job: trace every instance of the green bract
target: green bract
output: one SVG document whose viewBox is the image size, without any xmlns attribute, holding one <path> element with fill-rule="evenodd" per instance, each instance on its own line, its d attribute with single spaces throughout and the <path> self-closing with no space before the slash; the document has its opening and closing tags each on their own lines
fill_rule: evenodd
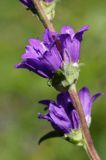
<svg viewBox="0 0 106 160">
<path fill-rule="evenodd" d="M 84 140 L 81 130 L 81 129 L 77 130 L 72 130 L 70 134 L 67 135 L 67 134 L 64 135 L 65 139 L 70 142 L 77 145 L 78 146 L 84 146 L 85 143 Z"/>
<path fill-rule="evenodd" d="M 55 13 L 56 1 L 55 0 L 51 2 L 50 3 L 42 1 L 40 1 L 41 5 L 44 10 L 45 11 L 46 15 L 50 21 L 53 20 L 54 16 L 55 18 Z"/>
<path fill-rule="evenodd" d="M 74 83 L 78 80 L 79 74 L 80 69 L 79 68 L 78 64 L 76 65 L 75 65 L 71 63 L 67 64 L 65 62 L 62 69 L 57 71 L 58 72 L 55 72 L 53 79 L 51 81 L 52 86 L 58 90 L 61 91 L 65 91 Z"/>
</svg>

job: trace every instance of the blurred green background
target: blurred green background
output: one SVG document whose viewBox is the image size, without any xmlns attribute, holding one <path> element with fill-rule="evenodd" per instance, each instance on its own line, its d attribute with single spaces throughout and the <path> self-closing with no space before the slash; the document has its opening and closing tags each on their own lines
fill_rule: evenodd
<svg viewBox="0 0 106 160">
<path fill-rule="evenodd" d="M 37 119 L 37 112 L 42 112 L 44 108 L 37 103 L 41 99 L 51 98 L 55 98 L 57 93 L 54 89 L 47 86 L 47 80 L 44 79 L 26 70 L 20 70 L 14 68 L 15 64 L 19 63 L 21 54 L 24 53 L 24 47 L 28 42 L 28 38 L 33 37 L 42 37 L 43 28 L 40 23 L 36 17 L 32 16 L 30 12 L 25 10 L 25 8 L 20 4 L 18 0 L 6 0 L 0 2 L 0 160 L 69 160 L 78 160 L 87 160 L 86 154 L 82 149 L 68 143 L 61 139 L 53 139 L 46 141 L 39 146 L 37 144 L 40 137 L 52 129 L 49 123 L 45 121 Z M 81 49 L 81 62 L 85 62 L 85 66 L 81 68 L 80 79 L 79 77 L 78 89 L 84 85 L 88 86 L 90 89 L 92 94 L 98 91 L 106 92 L 106 71 L 105 73 L 106 67 L 106 0 L 73 0 L 75 1 L 67 0 L 63 0 L 58 3 L 56 10 L 56 16 L 54 22 L 58 32 L 63 25 L 70 25 L 77 30 L 82 26 L 86 24 L 90 24 L 90 30 L 87 32 L 85 34 Z M 102 160 L 106 160 L 106 115 L 105 96 L 94 103 L 92 113 L 92 121 L 91 130 L 92 136 L 94 140 L 95 145 L 100 155 Z"/>
</svg>

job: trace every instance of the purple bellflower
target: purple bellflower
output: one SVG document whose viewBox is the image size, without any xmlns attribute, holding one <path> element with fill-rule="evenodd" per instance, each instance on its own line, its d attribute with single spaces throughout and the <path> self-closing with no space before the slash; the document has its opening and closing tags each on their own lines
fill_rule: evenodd
<svg viewBox="0 0 106 160">
<path fill-rule="evenodd" d="M 34 4 L 33 4 L 32 0 L 20 0 L 20 2 L 30 9 L 34 8 Z"/>
<path fill-rule="evenodd" d="M 34 72 L 38 74 L 43 77 L 51 79 L 56 71 L 61 70 L 63 67 L 64 63 L 67 64 L 73 64 L 73 66 L 76 66 L 78 63 L 80 55 L 80 44 L 82 40 L 83 34 L 84 32 L 88 30 L 88 26 L 86 26 L 82 27 L 76 34 L 74 31 L 71 27 L 67 26 L 66 26 L 61 29 L 61 33 L 59 34 L 55 32 L 52 32 L 47 29 L 46 30 L 44 34 L 43 41 L 41 41 L 38 39 L 29 39 L 29 45 L 26 46 L 26 52 L 23 54 L 22 59 L 23 61 L 19 64 L 15 66 L 18 68 L 24 68 Z"/>
<path fill-rule="evenodd" d="M 72 103 L 72 101 L 68 93 L 69 92 L 62 92 L 64 93 L 60 93 L 57 97 L 57 102 L 56 102 L 52 100 L 46 100 L 40 101 L 40 103 L 48 106 L 48 113 L 44 115 L 40 113 L 38 113 L 38 117 L 41 119 L 45 119 L 49 121 L 55 130 L 59 132 L 64 135 L 71 135 L 75 130 L 75 132 L 80 131 L 80 122 L 78 114 L 74 107 Z M 88 127 L 90 126 L 91 118 L 91 111 L 93 102 L 95 101 L 97 97 L 101 96 L 101 93 L 97 93 L 91 97 L 90 94 L 90 92 L 87 87 L 83 87 L 79 92 L 79 96 L 84 112 Z"/>
</svg>

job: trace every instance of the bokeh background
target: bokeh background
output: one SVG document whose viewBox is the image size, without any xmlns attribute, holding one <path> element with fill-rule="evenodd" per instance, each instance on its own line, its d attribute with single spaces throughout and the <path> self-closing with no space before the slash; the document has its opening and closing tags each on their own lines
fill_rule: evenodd
<svg viewBox="0 0 106 160">
<path fill-rule="evenodd" d="M 20 70 L 14 68 L 15 64 L 19 63 L 21 54 L 24 53 L 24 47 L 28 42 L 28 38 L 33 37 L 42 37 L 42 33 L 44 30 L 37 18 L 35 17 L 20 4 L 18 0 L 6 0 L 0 2 L 0 160 L 60 160 L 74 160 L 87 160 L 86 154 L 82 149 L 68 143 L 61 139 L 53 139 L 46 141 L 39 146 L 38 141 L 41 136 L 51 130 L 51 127 L 49 123 L 45 121 L 37 119 L 37 112 L 43 112 L 43 106 L 39 105 L 38 102 L 39 100 L 48 98 L 55 99 L 57 92 L 52 88 L 48 87 L 46 80 L 26 70 Z M 84 84 L 90 88 L 92 94 L 98 91 L 106 92 L 106 45 L 106 0 L 73 0 L 63 0 L 58 3 L 56 10 L 56 15 L 54 23 L 58 32 L 63 25 L 70 25 L 77 30 L 82 26 L 86 24 L 90 24 L 90 30 L 87 32 L 85 34 L 81 49 L 81 62 L 84 62 L 86 64 L 81 69 L 80 76 L 78 84 L 78 88 L 81 88 Z M 92 115 L 92 120 L 91 131 L 94 142 L 102 160 L 106 160 L 106 115 L 105 96 L 96 101 L 93 106 Z"/>
</svg>

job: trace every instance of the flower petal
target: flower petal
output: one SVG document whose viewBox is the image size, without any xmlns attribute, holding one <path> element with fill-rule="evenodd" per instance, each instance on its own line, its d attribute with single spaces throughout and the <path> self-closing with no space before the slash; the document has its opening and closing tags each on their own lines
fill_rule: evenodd
<svg viewBox="0 0 106 160">
<path fill-rule="evenodd" d="M 88 30 L 89 28 L 89 26 L 87 25 L 85 26 L 84 26 L 79 30 L 78 31 L 75 35 L 74 37 L 81 42 L 83 37 L 84 32 Z"/>
<path fill-rule="evenodd" d="M 59 94 L 58 93 L 57 100 L 57 104 L 63 106 L 65 109 L 66 107 L 67 106 L 70 101 L 71 103 L 71 100 L 68 92 L 63 92 Z"/>
<path fill-rule="evenodd" d="M 73 63 L 77 63 L 79 59 L 80 53 L 80 43 L 75 37 L 73 40 L 69 34 L 64 34 L 60 35 L 61 44 L 62 48 L 62 54 L 63 60 L 66 54 L 66 52 L 68 56 L 66 57 L 70 60 L 67 60 Z"/>
<path fill-rule="evenodd" d="M 50 116 L 53 121 L 52 126 L 53 124 L 54 129 L 56 127 L 63 132 L 66 133 L 70 132 L 71 126 L 72 128 L 70 121 L 70 120 L 65 112 L 64 108 L 62 107 L 57 106 L 51 103 L 49 107 L 49 112 Z"/>
<path fill-rule="evenodd" d="M 59 51 L 57 49 L 55 44 L 51 47 L 50 51 L 45 53 L 43 57 L 43 62 L 44 60 L 45 64 L 47 64 L 50 69 L 51 67 L 52 72 L 53 71 L 57 70 L 61 67 L 62 61 Z"/>
<path fill-rule="evenodd" d="M 24 68 L 30 70 L 28 71 L 32 71 L 36 73 L 45 78 L 51 78 L 53 76 L 51 70 L 49 70 L 48 66 L 44 66 L 46 65 L 42 63 L 44 62 L 33 59 L 28 59 L 24 61 L 17 65 L 16 64 L 16 68 Z"/>
<path fill-rule="evenodd" d="M 73 109 L 71 114 L 72 120 L 72 124 L 74 130 L 75 128 L 75 130 L 80 128 L 80 120 L 78 114 L 75 109 Z"/>
<path fill-rule="evenodd" d="M 85 116 L 89 114 L 89 110 L 90 98 L 90 93 L 87 87 L 83 87 L 79 92 L 79 97 L 84 111 L 85 115 Z"/>
<path fill-rule="evenodd" d="M 103 96 L 105 94 L 101 93 L 97 93 L 91 97 L 91 102 L 93 103 L 99 96 Z"/>
<path fill-rule="evenodd" d="M 24 4 L 26 6 L 31 9 L 32 8 L 34 8 L 34 4 L 33 4 L 32 0 L 20 0 L 20 2 Z"/>
<path fill-rule="evenodd" d="M 52 120 L 49 115 L 50 114 L 46 114 L 44 115 L 40 113 L 38 113 L 38 118 L 41 119 L 45 119 L 51 122 Z"/>
<path fill-rule="evenodd" d="M 89 114 L 91 114 L 91 110 L 93 102 L 100 96 L 103 96 L 103 93 L 97 93 L 91 97 L 89 107 Z"/>
<path fill-rule="evenodd" d="M 72 38 L 75 34 L 75 33 L 73 29 L 74 28 L 72 28 L 69 26 L 64 26 L 63 28 L 62 26 L 61 33 L 62 34 L 69 34 Z"/>
<path fill-rule="evenodd" d="M 58 34 L 57 32 L 52 32 L 48 29 L 46 29 L 43 37 L 43 40 L 46 45 L 50 45 L 51 44 L 52 45 L 54 41 L 55 41 Z"/>
</svg>

